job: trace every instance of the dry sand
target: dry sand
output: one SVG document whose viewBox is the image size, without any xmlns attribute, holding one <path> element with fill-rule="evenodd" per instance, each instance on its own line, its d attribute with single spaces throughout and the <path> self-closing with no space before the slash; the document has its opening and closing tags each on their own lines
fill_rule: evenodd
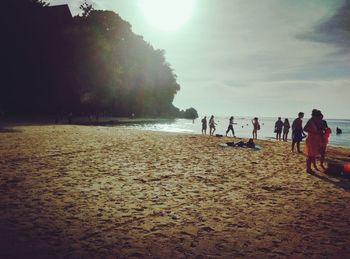
<svg viewBox="0 0 350 259">
<path fill-rule="evenodd" d="M 315 176 L 305 174 L 305 156 L 290 153 L 290 144 L 271 141 L 257 141 L 264 148 L 260 151 L 238 148 L 221 148 L 217 145 L 232 139 L 203 136 L 127 130 L 122 128 L 81 126 L 17 126 L 16 131 L 0 133 L 0 258 L 7 258 L 58 258 L 143 258 L 226 258 L 241 257 L 344 258 L 350 255 L 350 189 L 349 180 L 327 176 L 320 172 Z M 350 156 L 350 149 L 331 148 L 331 152 Z"/>
</svg>

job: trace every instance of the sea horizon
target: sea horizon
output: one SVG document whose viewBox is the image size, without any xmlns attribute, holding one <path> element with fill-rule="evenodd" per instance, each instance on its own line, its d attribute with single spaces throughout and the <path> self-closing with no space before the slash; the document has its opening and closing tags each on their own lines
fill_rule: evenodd
<svg viewBox="0 0 350 259">
<path fill-rule="evenodd" d="M 123 126 L 127 128 L 136 128 L 142 130 L 147 130 L 167 132 L 178 133 L 201 134 L 201 122 L 202 116 L 194 120 L 186 119 L 176 119 L 172 122 L 150 123 L 136 123 L 132 125 Z M 330 146 L 331 145 L 346 147 L 350 147 L 350 120 L 346 119 L 326 119 L 327 122 L 332 131 L 329 141 Z M 234 125 L 235 134 L 237 138 L 251 138 L 252 128 L 251 121 L 252 117 L 244 116 L 234 116 L 235 118 L 234 122 L 238 124 Z M 278 117 L 260 117 L 259 120 L 262 129 L 258 131 L 258 138 L 263 139 L 275 139 L 274 124 Z M 225 136 L 230 116 L 215 116 L 216 130 L 214 134 L 219 134 Z M 337 126 L 344 132 L 341 134 L 335 134 Z M 303 118 L 303 126 L 306 123 L 309 118 Z M 291 125 L 295 118 L 288 118 Z M 288 136 L 289 142 L 291 139 L 291 129 Z M 230 131 L 227 136 L 233 136 Z M 209 135 L 209 127 L 207 130 L 207 135 Z M 209 120 L 208 115 L 207 118 Z M 283 121 L 284 117 L 282 117 Z"/>
</svg>

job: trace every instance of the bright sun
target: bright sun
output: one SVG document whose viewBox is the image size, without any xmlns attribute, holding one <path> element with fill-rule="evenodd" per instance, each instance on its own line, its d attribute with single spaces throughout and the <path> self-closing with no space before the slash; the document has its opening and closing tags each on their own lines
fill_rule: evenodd
<svg viewBox="0 0 350 259">
<path fill-rule="evenodd" d="M 175 31 L 185 24 L 189 19 L 193 12 L 196 0 L 139 0 L 139 5 L 148 23 L 162 30 L 167 31 Z"/>
</svg>

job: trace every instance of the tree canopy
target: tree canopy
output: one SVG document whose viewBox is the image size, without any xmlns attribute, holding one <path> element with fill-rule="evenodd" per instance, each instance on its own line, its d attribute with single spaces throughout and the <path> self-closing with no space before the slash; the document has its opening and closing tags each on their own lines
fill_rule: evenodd
<svg viewBox="0 0 350 259">
<path fill-rule="evenodd" d="M 2 63 L 4 77 L 1 85 L 0 108 L 11 114 L 21 114 L 30 113 L 41 114 L 106 112 L 112 115 L 125 116 L 135 113 L 139 116 L 183 117 L 186 112 L 181 111 L 172 104 L 175 95 L 180 89 L 175 73 L 165 58 L 164 50 L 155 49 L 140 36 L 133 33 L 130 24 L 122 19 L 119 15 L 111 11 L 94 10 L 90 5 L 82 5 L 83 15 L 74 17 L 69 16 L 63 6 L 50 7 L 42 0 L 5 0 L 1 5 L 5 7 L 1 20 L 4 36 L 1 46 L 4 56 Z"/>
</svg>

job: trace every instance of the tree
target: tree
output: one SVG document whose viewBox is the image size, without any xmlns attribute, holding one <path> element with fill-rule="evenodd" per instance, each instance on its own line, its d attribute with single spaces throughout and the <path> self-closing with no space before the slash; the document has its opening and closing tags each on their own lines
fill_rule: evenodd
<svg viewBox="0 0 350 259">
<path fill-rule="evenodd" d="M 94 10 L 93 5 L 88 3 L 87 0 L 83 0 L 85 1 L 80 5 L 79 9 L 82 10 L 82 16 L 85 17 L 89 16 L 90 13 Z"/>
<path fill-rule="evenodd" d="M 5 7 L 11 11 L 0 17 L 4 36 L 0 48 L 6 50 L 2 59 L 4 69 L 2 78 L 0 102 L 7 113 L 19 113 L 52 114 L 73 112 L 85 114 L 106 111 L 113 115 L 128 116 L 135 112 L 138 116 L 177 117 L 184 117 L 184 113 L 190 118 L 198 116 L 193 108 L 182 112 L 172 104 L 175 95 L 180 89 L 176 75 L 167 61 L 163 50 L 155 49 L 139 35 L 133 34 L 131 25 L 125 21 L 117 14 L 111 11 L 94 10 L 92 6 L 85 1 L 81 6 L 84 15 L 61 20 L 62 8 L 50 9 L 44 1 L 38 0 L 4 0 Z"/>
<path fill-rule="evenodd" d="M 185 110 L 184 117 L 188 119 L 194 119 L 198 118 L 198 114 L 196 110 L 195 109 L 191 107 L 191 108 Z"/>
</svg>

